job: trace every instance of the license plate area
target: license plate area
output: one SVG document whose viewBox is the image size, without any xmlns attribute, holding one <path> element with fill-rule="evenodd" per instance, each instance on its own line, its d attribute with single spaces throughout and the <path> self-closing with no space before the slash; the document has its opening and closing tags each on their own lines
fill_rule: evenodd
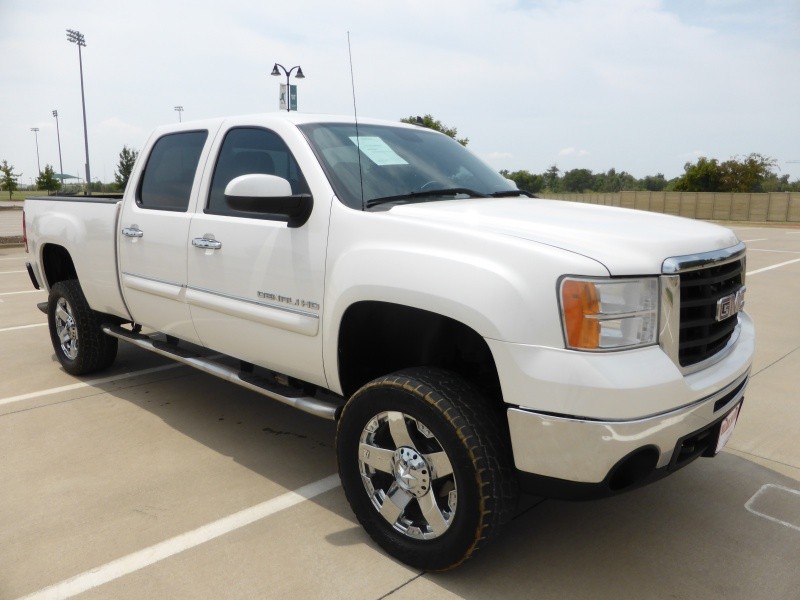
<svg viewBox="0 0 800 600">
<path fill-rule="evenodd" d="M 701 456 L 711 457 L 716 455 L 729 440 L 739 416 L 743 400 L 742 400 L 724 416 L 706 427 L 679 439 L 675 447 L 669 467 L 670 470 L 678 469 Z M 725 433 L 722 433 L 723 423 L 727 423 Z"/>
</svg>

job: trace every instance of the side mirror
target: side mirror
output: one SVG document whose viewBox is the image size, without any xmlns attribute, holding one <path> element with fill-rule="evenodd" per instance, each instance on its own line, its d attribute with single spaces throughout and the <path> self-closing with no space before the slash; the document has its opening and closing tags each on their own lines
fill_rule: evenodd
<svg viewBox="0 0 800 600">
<path fill-rule="evenodd" d="M 246 174 L 233 179 L 227 184 L 224 194 L 226 200 L 233 210 L 255 213 L 261 215 L 276 215 L 288 218 L 288 227 L 295 228 L 302 226 L 309 219 L 313 206 L 313 197 L 309 194 L 292 194 L 291 186 L 288 180 L 273 175 L 263 174 Z"/>
</svg>

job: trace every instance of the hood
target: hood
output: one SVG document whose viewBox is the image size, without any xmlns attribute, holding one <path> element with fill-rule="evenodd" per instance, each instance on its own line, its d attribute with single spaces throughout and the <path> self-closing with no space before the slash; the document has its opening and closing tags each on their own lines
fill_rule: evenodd
<svg viewBox="0 0 800 600">
<path fill-rule="evenodd" d="M 511 236 L 559 248 L 586 256 L 602 263 L 612 275 L 643 275 L 660 273 L 665 258 L 706 252 L 729 247 L 738 243 L 735 233 L 726 228 L 705 222 L 644 211 L 564 201 L 524 198 L 452 200 L 394 206 L 389 212 L 393 215 L 439 222 L 480 231 Z"/>
</svg>

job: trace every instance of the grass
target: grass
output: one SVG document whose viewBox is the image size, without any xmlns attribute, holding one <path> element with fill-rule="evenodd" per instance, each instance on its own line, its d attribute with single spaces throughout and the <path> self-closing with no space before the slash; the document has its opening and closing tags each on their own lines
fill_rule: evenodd
<svg viewBox="0 0 800 600">
<path fill-rule="evenodd" d="M 47 195 L 47 192 L 44 190 L 18 190 L 12 193 L 11 201 L 22 201 L 31 196 L 36 196 Z M 4 191 L 0 191 L 0 204 L 4 201 L 9 201 L 9 196 L 8 191 L 2 190 Z"/>
</svg>

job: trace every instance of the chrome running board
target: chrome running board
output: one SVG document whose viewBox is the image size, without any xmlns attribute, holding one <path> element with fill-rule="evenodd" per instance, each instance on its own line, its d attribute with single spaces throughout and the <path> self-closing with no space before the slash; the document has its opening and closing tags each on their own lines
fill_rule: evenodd
<svg viewBox="0 0 800 600">
<path fill-rule="evenodd" d="M 335 421 L 344 403 L 339 397 L 331 394 L 332 399 L 339 399 L 340 403 L 305 395 L 302 390 L 283 385 L 267 378 L 241 371 L 229 366 L 214 361 L 210 358 L 168 342 L 153 339 L 145 335 L 139 334 L 116 325 L 104 324 L 101 329 L 109 335 L 139 347 L 187 365 L 206 373 L 230 382 L 318 417 Z"/>
</svg>

